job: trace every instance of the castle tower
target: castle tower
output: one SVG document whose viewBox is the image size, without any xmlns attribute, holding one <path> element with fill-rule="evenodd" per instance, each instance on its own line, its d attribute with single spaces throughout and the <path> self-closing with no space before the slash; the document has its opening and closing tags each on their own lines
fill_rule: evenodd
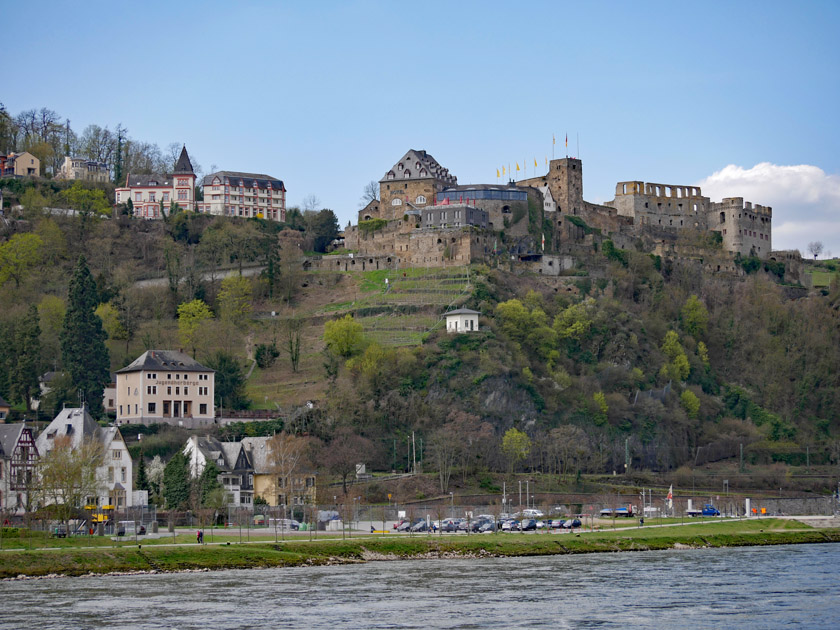
<svg viewBox="0 0 840 630">
<path fill-rule="evenodd" d="M 556 209 L 558 213 L 579 215 L 583 205 L 582 182 L 582 162 L 579 158 L 567 158 L 551 160 L 547 177 L 547 183 L 556 204 Z"/>
<path fill-rule="evenodd" d="M 174 201 L 184 209 L 195 210 L 195 188 L 196 176 L 187 151 L 184 145 L 173 172 L 174 188 Z"/>
<path fill-rule="evenodd" d="M 448 186 L 457 185 L 457 178 L 453 175 L 424 150 L 409 150 L 385 175 L 380 181 L 380 217 L 386 219 L 400 218 L 408 211 L 415 211 L 435 204 L 436 194 Z"/>
</svg>

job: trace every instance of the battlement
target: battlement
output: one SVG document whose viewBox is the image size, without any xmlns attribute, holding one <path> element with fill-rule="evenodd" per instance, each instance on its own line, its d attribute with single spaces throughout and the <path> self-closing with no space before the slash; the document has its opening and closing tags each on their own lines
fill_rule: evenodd
<svg viewBox="0 0 840 630">
<path fill-rule="evenodd" d="M 723 198 L 719 204 L 715 204 L 716 209 L 736 209 L 769 218 L 772 217 L 772 207 L 755 204 L 751 202 L 745 202 L 742 197 L 730 197 L 728 198 Z"/>
<path fill-rule="evenodd" d="M 660 198 L 682 199 L 701 198 L 702 194 L 700 187 L 692 186 L 663 184 L 638 181 L 617 182 L 615 196 L 626 195 L 643 195 Z"/>
</svg>

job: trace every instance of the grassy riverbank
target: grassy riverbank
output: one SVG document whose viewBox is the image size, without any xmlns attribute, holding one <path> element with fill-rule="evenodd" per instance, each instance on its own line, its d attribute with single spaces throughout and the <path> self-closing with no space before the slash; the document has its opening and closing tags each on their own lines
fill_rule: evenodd
<svg viewBox="0 0 840 630">
<path fill-rule="evenodd" d="M 137 571 L 176 571 L 180 570 L 299 566 L 307 565 L 354 563 L 375 560 L 440 557 L 522 556 L 653 550 L 680 547 L 715 547 L 840 542 L 840 529 L 815 529 L 794 521 L 765 519 L 758 520 L 695 524 L 675 527 L 649 527 L 627 531 L 607 531 L 576 534 L 510 534 L 459 536 L 362 536 L 351 539 L 292 540 L 279 543 L 265 541 L 247 544 L 177 545 L 134 545 L 115 548 L 68 548 L 3 551 L 0 555 L 0 578 L 57 574 L 68 575 Z"/>
</svg>

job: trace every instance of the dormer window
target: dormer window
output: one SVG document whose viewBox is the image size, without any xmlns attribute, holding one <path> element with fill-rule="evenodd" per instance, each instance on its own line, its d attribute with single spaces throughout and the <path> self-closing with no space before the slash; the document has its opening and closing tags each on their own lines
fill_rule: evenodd
<svg viewBox="0 0 840 630">
<path fill-rule="evenodd" d="M 387 174 L 387 179 L 394 179 L 395 177 L 395 173 L 394 175 L 393 171 L 389 171 L 388 176 Z"/>
<path fill-rule="evenodd" d="M 398 166 L 398 170 L 403 170 L 404 168 L 404 167 L 403 163 L 399 163 Z"/>
<path fill-rule="evenodd" d="M 411 177 L 411 173 L 409 169 L 406 169 L 404 172 L 404 176 L 405 178 L 409 178 Z"/>
</svg>

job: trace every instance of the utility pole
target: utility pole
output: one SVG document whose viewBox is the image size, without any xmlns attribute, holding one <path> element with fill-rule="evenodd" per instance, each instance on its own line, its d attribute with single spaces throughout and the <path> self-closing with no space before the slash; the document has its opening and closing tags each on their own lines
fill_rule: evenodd
<svg viewBox="0 0 840 630">
<path fill-rule="evenodd" d="M 743 443 L 741 443 L 740 446 L 740 457 L 739 472 L 742 473 L 744 472 L 743 450 Z"/>
<path fill-rule="evenodd" d="M 417 463 L 416 454 L 416 444 L 415 433 L 416 432 L 412 431 L 412 438 L 413 456 L 412 461 L 413 459 L 413 465 L 412 470 L 416 475 L 416 467 Z"/>
<path fill-rule="evenodd" d="M 629 438 L 625 438 L 625 474 L 629 474 L 630 466 Z"/>
</svg>

